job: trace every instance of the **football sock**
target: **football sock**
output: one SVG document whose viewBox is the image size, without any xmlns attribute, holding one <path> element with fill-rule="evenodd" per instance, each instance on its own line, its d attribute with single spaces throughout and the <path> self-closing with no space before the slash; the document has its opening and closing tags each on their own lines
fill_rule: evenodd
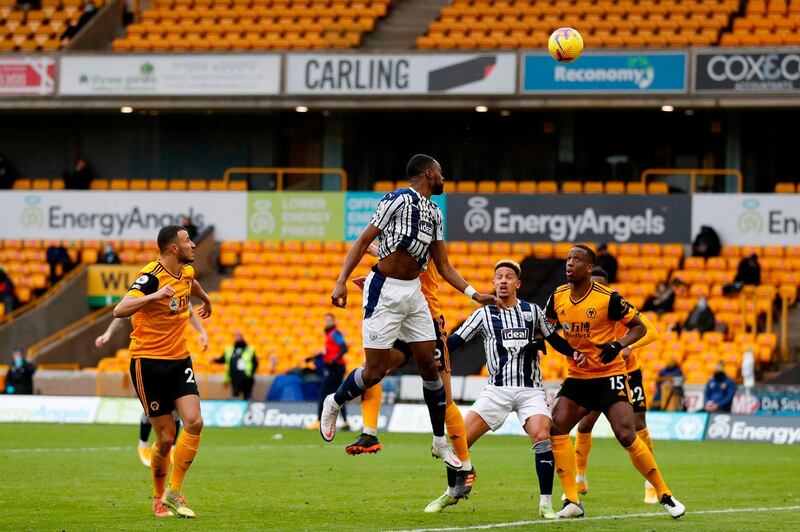
<svg viewBox="0 0 800 532">
<path fill-rule="evenodd" d="M 466 431 L 463 417 L 457 405 L 451 403 L 446 407 L 445 418 L 446 428 L 456 454 L 462 462 L 464 469 L 471 469 L 470 456 L 467 444 Z"/>
<path fill-rule="evenodd" d="M 647 427 L 637 432 L 638 437 L 642 440 L 653 455 L 654 455 L 654 446 Z"/>
<path fill-rule="evenodd" d="M 183 431 L 178 438 L 174 456 L 174 462 L 169 484 L 170 490 L 176 492 L 180 492 L 185 475 L 192 463 L 198 451 L 201 436 L 190 434 L 186 431 Z"/>
<path fill-rule="evenodd" d="M 151 472 L 153 483 L 153 497 L 160 497 L 163 495 L 169 466 L 169 458 L 171 446 L 167 446 L 165 450 L 160 449 L 156 441 L 151 448 Z"/>
<path fill-rule="evenodd" d="M 534 454 L 536 471 L 539 483 L 540 495 L 552 495 L 555 467 L 552 443 L 550 439 L 546 439 L 535 443 L 532 448 Z"/>
<path fill-rule="evenodd" d="M 562 485 L 563 491 L 567 499 L 575 503 L 579 502 L 577 486 L 575 479 L 575 459 L 570 438 L 568 434 L 564 435 L 551 436 L 552 450 L 554 458 L 556 470 Z"/>
<path fill-rule="evenodd" d="M 666 485 L 660 472 L 653 456 L 643 441 L 638 436 L 634 441 L 632 445 L 626 448 L 630 456 L 631 461 L 639 472 L 653 485 L 657 492 L 660 500 L 665 495 L 671 495 L 670 491 Z"/>
<path fill-rule="evenodd" d="M 577 474 L 581 476 L 585 476 L 592 443 L 592 437 L 591 432 L 587 433 L 583 433 L 577 430 L 575 444 L 575 457 Z"/>
<path fill-rule="evenodd" d="M 456 471 L 446 467 L 447 479 L 448 486 L 447 493 L 450 497 L 455 497 L 456 475 Z"/>
<path fill-rule="evenodd" d="M 358 368 L 349 373 L 348 375 L 334 394 L 334 399 L 339 406 L 363 394 L 366 388 L 361 376 L 364 368 Z"/>
<path fill-rule="evenodd" d="M 175 419 L 175 439 L 173 443 L 173 446 L 177 444 L 177 441 L 181 431 L 181 424 L 180 419 Z"/>
<path fill-rule="evenodd" d="M 444 437 L 444 431 L 446 412 L 446 393 L 441 378 L 437 377 L 436 380 L 426 381 L 428 380 L 422 380 L 423 388 L 423 394 L 425 402 L 428 408 L 429 414 L 434 436 L 439 437 Z"/>
<path fill-rule="evenodd" d="M 375 436 L 377 435 L 379 413 L 382 400 L 382 384 L 378 383 L 364 391 L 361 400 L 361 408 L 364 428 L 363 431 L 368 434 Z"/>
<path fill-rule="evenodd" d="M 139 431 L 141 436 L 139 438 L 140 442 L 147 442 L 151 433 L 152 427 L 148 420 L 147 422 L 140 421 Z M 146 416 L 144 419 L 147 420 Z"/>
</svg>

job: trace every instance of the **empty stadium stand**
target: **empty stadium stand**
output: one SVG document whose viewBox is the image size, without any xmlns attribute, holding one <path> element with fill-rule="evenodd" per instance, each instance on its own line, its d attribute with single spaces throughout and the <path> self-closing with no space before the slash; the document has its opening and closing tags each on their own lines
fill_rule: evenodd
<svg viewBox="0 0 800 532">
<path fill-rule="evenodd" d="M 361 44 L 364 33 L 373 30 L 377 19 L 386 15 L 390 0 L 233 0 L 157 0 L 154 8 L 146 10 L 139 22 L 129 25 L 125 37 L 114 41 L 113 49 L 120 52 L 135 51 L 193 51 L 313 49 L 336 48 L 344 49 L 357 47 Z"/>
<path fill-rule="evenodd" d="M 24 10 L 14 8 L 16 0 L 0 0 L 0 52 L 15 52 L 56 51 L 62 47 L 62 36 L 69 26 L 75 24 L 84 12 L 87 4 L 85 0 L 41 0 L 42 9 L 30 9 L 26 14 Z M 105 0 L 95 0 L 94 4 L 98 10 L 105 4 Z"/>
<path fill-rule="evenodd" d="M 118 178 L 112 179 L 99 178 L 91 180 L 90 190 L 138 190 L 207 191 L 248 191 L 248 182 L 244 180 L 234 180 L 226 181 L 219 179 L 213 179 L 207 180 L 199 178 L 191 179 L 132 179 Z M 59 178 L 52 179 L 40 178 L 35 179 L 27 178 L 19 178 L 14 181 L 12 188 L 16 190 L 60 190 L 65 188 L 63 179 Z"/>
<path fill-rule="evenodd" d="M 463 194 L 554 194 L 558 193 L 573 194 L 669 194 L 668 184 L 661 182 L 652 182 L 645 185 L 640 182 L 631 182 L 615 181 L 599 182 L 565 181 L 560 184 L 553 180 L 532 181 L 528 180 L 518 181 L 483 181 L 460 180 L 455 182 L 446 181 L 445 186 L 445 192 L 451 192 Z M 395 181 L 389 181 L 383 180 L 374 182 L 373 191 L 378 192 L 390 192 L 409 185 L 405 180 Z"/>
<path fill-rule="evenodd" d="M 800 3 L 796 0 L 749 0 L 746 5 L 744 16 L 735 19 L 732 32 L 723 34 L 720 42 L 721 46 L 763 46 L 796 45 L 800 44 Z"/>
<path fill-rule="evenodd" d="M 679 0 L 579 0 L 573 3 L 525 0 L 454 0 L 452 4 L 443 8 L 438 19 L 430 23 L 427 34 L 418 38 L 417 47 L 421 49 L 485 49 L 542 48 L 546 46 L 550 33 L 557 28 L 567 26 L 576 28 L 581 32 L 587 47 L 676 47 L 716 45 L 719 41 L 720 32 L 729 26 L 732 17 L 740 8 L 739 0 L 704 0 L 691 2 Z"/>
</svg>

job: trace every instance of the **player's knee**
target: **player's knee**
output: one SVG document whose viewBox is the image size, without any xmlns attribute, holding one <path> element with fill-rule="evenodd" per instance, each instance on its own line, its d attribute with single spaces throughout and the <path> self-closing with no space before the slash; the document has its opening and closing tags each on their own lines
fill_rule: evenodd
<svg viewBox="0 0 800 532">
<path fill-rule="evenodd" d="M 174 425 L 170 427 L 165 427 L 160 430 L 156 431 L 156 437 L 158 445 L 157 452 L 165 456 L 170 450 L 174 442 L 176 433 Z"/>
<path fill-rule="evenodd" d="M 439 375 L 437 365 L 435 360 L 433 360 L 429 363 L 424 363 L 420 364 L 418 361 L 418 365 L 419 375 L 425 380 L 435 380 L 439 379 Z"/>
<path fill-rule="evenodd" d="M 530 436 L 533 443 L 535 444 L 542 441 L 549 440 L 550 438 L 550 431 L 543 428 L 533 432 Z"/>
<path fill-rule="evenodd" d="M 636 436 L 636 432 L 631 428 L 626 427 L 616 431 L 615 433 L 616 437 L 621 445 L 626 448 L 630 446 L 634 443 Z"/>
<path fill-rule="evenodd" d="M 361 380 L 363 381 L 365 388 L 369 388 L 377 384 L 381 381 L 383 376 L 385 375 L 386 371 L 382 369 L 377 369 L 365 368 L 361 374 Z"/>
<path fill-rule="evenodd" d="M 194 416 L 188 416 L 183 420 L 184 424 L 184 429 L 190 434 L 198 434 L 202 431 L 203 425 L 203 420 L 202 416 L 199 412 Z"/>
<path fill-rule="evenodd" d="M 646 421 L 644 414 L 644 413 L 641 414 L 637 413 L 634 420 L 636 433 L 643 430 L 647 428 Z"/>
</svg>

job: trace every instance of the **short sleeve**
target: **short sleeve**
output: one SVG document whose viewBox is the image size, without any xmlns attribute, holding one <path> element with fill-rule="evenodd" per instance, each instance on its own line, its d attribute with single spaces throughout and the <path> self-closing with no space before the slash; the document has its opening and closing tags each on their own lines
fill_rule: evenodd
<svg viewBox="0 0 800 532">
<path fill-rule="evenodd" d="M 186 276 L 187 274 L 190 279 L 194 280 L 195 278 L 195 271 L 193 266 L 191 265 L 185 265 L 184 268 L 184 273 Z"/>
<path fill-rule="evenodd" d="M 394 193 L 389 193 L 383 197 L 379 203 L 370 223 L 377 228 L 382 231 L 386 228 L 400 206 L 403 204 L 404 200 L 403 195 Z"/>
<path fill-rule="evenodd" d="M 138 298 L 154 293 L 159 289 L 159 281 L 157 277 L 149 273 L 140 273 L 139 276 L 130 287 L 126 295 Z"/>
<path fill-rule="evenodd" d="M 547 318 L 544 311 L 537 305 L 533 305 L 534 310 L 535 314 L 535 321 L 536 327 L 542 334 L 546 338 L 555 332 L 555 328 L 551 322 Z"/>
<path fill-rule="evenodd" d="M 609 319 L 613 321 L 620 321 L 623 323 L 629 322 L 637 313 L 636 309 L 631 305 L 617 292 L 612 292 L 609 302 L 608 313 Z"/>
<path fill-rule="evenodd" d="M 478 333 L 483 331 L 484 317 L 484 309 L 487 307 L 483 307 L 474 311 L 467 319 L 453 334 L 459 336 L 465 341 L 469 341 Z"/>
<path fill-rule="evenodd" d="M 558 317 L 554 305 L 555 293 L 552 293 L 547 302 L 545 311 L 545 315 L 547 319 L 553 322 L 557 321 Z"/>
</svg>

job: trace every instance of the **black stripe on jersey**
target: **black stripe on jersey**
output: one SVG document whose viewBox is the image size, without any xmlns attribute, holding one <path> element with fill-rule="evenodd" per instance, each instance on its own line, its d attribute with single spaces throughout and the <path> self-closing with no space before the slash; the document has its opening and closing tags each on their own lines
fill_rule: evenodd
<svg viewBox="0 0 800 532">
<path fill-rule="evenodd" d="M 164 270 L 164 267 L 159 263 L 157 263 L 156 267 L 150 272 L 149 273 L 154 276 L 158 276 L 157 275 L 160 271 Z"/>
<path fill-rule="evenodd" d="M 564 285 L 562 285 L 556 288 L 554 292 L 555 293 L 560 293 L 570 289 L 570 285 L 568 284 Z"/>
<path fill-rule="evenodd" d="M 158 263 L 162 268 L 165 272 L 175 279 L 180 279 L 182 278 L 183 270 L 183 266 L 181 266 L 180 270 L 180 274 L 177 276 L 174 275 L 160 263 L 160 260 Z"/>
<path fill-rule="evenodd" d="M 538 354 L 534 353 L 533 354 L 528 350 L 522 362 L 523 365 L 521 374 L 523 375 L 523 386 L 528 387 L 533 387 L 534 385 L 533 377 L 534 369 L 534 356 L 536 357 L 537 365 L 538 367 Z M 520 306 L 523 311 L 530 312 L 532 317 L 531 327 L 529 328 L 530 340 L 533 340 L 534 333 L 537 316 L 533 307 L 527 302 L 522 301 Z"/>
<path fill-rule="evenodd" d="M 491 326 L 494 332 L 496 346 L 498 370 L 493 383 L 496 386 L 503 386 L 505 378 L 503 374 L 505 371 L 508 359 L 508 352 L 502 344 L 502 330 L 504 327 L 502 320 L 503 316 L 501 311 L 496 307 L 491 306 L 496 310 L 497 314 L 493 316 L 489 310 L 489 317 Z"/>
<path fill-rule="evenodd" d="M 596 283 L 592 286 L 592 290 L 609 295 L 613 292 L 604 286 Z"/>
</svg>

